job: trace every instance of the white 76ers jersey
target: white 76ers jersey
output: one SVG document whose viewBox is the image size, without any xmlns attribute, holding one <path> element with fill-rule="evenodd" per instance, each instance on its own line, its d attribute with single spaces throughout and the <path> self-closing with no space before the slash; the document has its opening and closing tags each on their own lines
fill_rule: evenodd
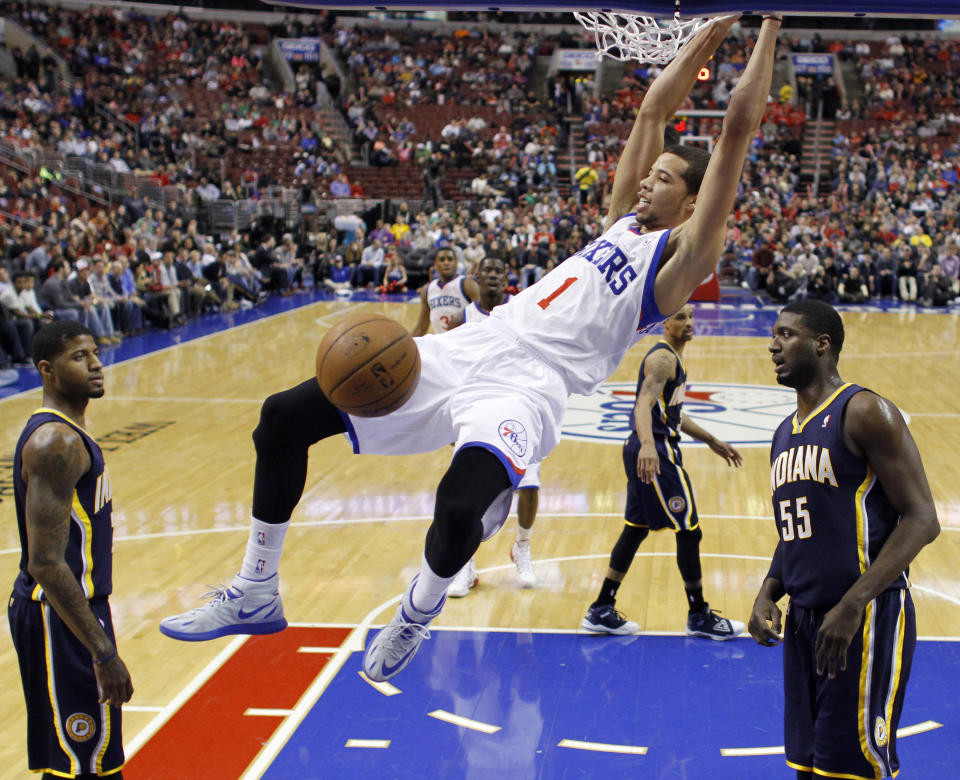
<svg viewBox="0 0 960 780">
<path fill-rule="evenodd" d="M 527 288 L 493 311 L 490 319 L 506 323 L 515 336 L 562 374 L 571 393 L 589 394 L 613 373 L 627 351 L 648 328 L 664 319 L 655 302 L 654 283 L 661 256 L 669 236 L 669 230 L 641 234 L 633 213 L 620 218 L 608 231 L 559 265 L 535 284 Z"/>
<path fill-rule="evenodd" d="M 480 307 L 478 301 L 473 301 L 466 309 L 464 313 L 464 322 L 481 322 L 489 318 L 490 312 Z M 497 306 L 503 306 L 512 297 L 508 294 L 504 296 L 504 301 Z"/>
<path fill-rule="evenodd" d="M 464 311 L 470 302 L 463 290 L 464 276 L 458 275 L 443 285 L 436 279 L 431 280 L 428 286 L 426 299 L 430 312 L 430 321 L 435 333 L 441 333 L 462 322 Z"/>
</svg>

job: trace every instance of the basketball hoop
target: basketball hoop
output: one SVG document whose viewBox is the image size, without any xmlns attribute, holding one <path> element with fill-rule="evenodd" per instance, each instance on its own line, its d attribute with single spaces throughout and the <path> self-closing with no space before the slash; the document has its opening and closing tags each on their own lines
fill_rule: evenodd
<svg viewBox="0 0 960 780">
<path fill-rule="evenodd" d="M 678 2 L 678 10 L 673 19 L 660 19 L 627 13 L 618 13 L 603 11 L 574 11 L 574 15 L 584 28 L 593 33 L 598 51 L 598 58 L 604 55 L 624 62 L 634 59 L 643 62 L 666 64 L 670 62 L 689 39 L 710 20 L 702 18 L 680 19 Z"/>
</svg>

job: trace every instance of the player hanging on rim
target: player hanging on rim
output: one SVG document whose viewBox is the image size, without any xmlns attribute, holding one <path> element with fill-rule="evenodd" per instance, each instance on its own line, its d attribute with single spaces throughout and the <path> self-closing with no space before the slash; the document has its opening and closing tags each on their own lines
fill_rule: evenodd
<svg viewBox="0 0 960 780">
<path fill-rule="evenodd" d="M 449 585 L 480 545 L 504 523 L 514 490 L 530 465 L 542 461 L 558 442 L 563 414 L 571 393 L 589 394 L 612 374 L 629 348 L 647 329 L 680 309 L 703 279 L 715 271 L 747 152 L 761 121 L 770 91 L 779 19 L 764 19 L 754 50 L 729 101 L 722 133 L 712 154 L 682 146 L 663 152 L 664 128 L 737 18 L 729 17 L 706 25 L 654 81 L 645 97 L 619 163 L 604 234 L 479 322 L 417 339 L 422 374 L 413 396 L 396 412 L 374 419 L 343 415 L 322 395 L 315 376 L 265 401 L 254 437 L 257 453 L 250 537 L 239 575 L 208 604 L 160 622 L 163 633 L 182 640 L 202 640 L 233 633 L 268 633 L 285 627 L 276 573 L 290 517 L 303 492 L 309 447 L 324 438 L 348 432 L 357 453 L 406 454 L 430 451 L 456 441 L 454 456 L 438 487 L 433 521 L 428 531 L 419 573 L 411 581 L 391 622 L 368 644 L 362 667 L 372 680 L 386 680 L 410 663 L 443 607 Z"/>
<path fill-rule="evenodd" d="M 734 638 L 745 629 L 744 623 L 721 617 L 703 599 L 699 548 L 702 537 L 693 491 L 683 463 L 679 444 L 681 431 L 706 444 L 730 465 L 739 466 L 743 460 L 736 449 L 715 437 L 684 415 L 682 411 L 687 375 L 682 358 L 685 344 L 694 337 L 694 308 L 687 304 L 664 322 L 664 337 L 646 353 L 639 372 L 633 430 L 623 446 L 623 462 L 628 481 L 624 528 L 611 553 L 608 571 L 598 596 L 581 622 L 581 628 L 595 633 L 630 634 L 639 631 L 638 624 L 623 618 L 615 608 L 616 594 L 641 543 L 651 531 L 674 530 L 676 538 L 677 559 L 689 606 L 686 628 L 688 634 L 720 640 Z"/>
<path fill-rule="evenodd" d="M 511 550 L 511 558 L 516 568 L 518 581 L 523 588 L 530 588 L 536 586 L 536 576 L 530 549 L 530 540 L 539 501 L 539 463 L 529 465 L 517 488 L 517 507 L 518 521 L 517 536 Z M 504 304 L 511 298 L 505 291 L 507 274 L 506 266 L 500 258 L 489 256 L 481 260 L 477 269 L 479 296 L 465 309 L 464 322 L 481 322 L 489 316 L 494 307 Z M 475 561 L 472 556 L 467 564 L 459 571 L 448 589 L 448 596 L 457 598 L 466 596 L 479 582 Z"/>
</svg>

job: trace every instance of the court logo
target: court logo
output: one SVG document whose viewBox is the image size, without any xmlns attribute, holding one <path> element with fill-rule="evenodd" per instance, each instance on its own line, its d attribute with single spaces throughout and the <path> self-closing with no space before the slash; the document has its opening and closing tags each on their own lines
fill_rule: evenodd
<svg viewBox="0 0 960 780">
<path fill-rule="evenodd" d="M 874 729 L 874 734 L 875 742 L 878 747 L 886 747 L 888 740 L 888 735 L 887 726 L 884 718 L 878 716 L 876 719 Z"/>
<path fill-rule="evenodd" d="M 521 457 L 525 455 L 527 448 L 527 434 L 525 428 L 519 421 L 513 420 L 505 420 L 499 424 L 499 435 L 501 439 L 516 456 Z"/>
<path fill-rule="evenodd" d="M 668 501 L 668 505 L 671 512 L 676 514 L 681 513 L 685 510 L 686 504 L 685 499 L 681 496 L 673 496 Z"/>
<path fill-rule="evenodd" d="M 686 386 L 683 410 L 686 415 L 720 439 L 738 447 L 768 447 L 779 422 L 796 411 L 796 395 L 793 389 L 778 386 L 746 385 L 718 383 L 693 383 Z M 633 411 L 636 400 L 636 382 L 614 382 L 604 384 L 591 396 L 574 395 L 570 399 L 563 422 L 562 433 L 564 437 L 620 445 L 633 429 Z M 682 441 L 686 446 L 707 446 L 683 434 Z"/>
<path fill-rule="evenodd" d="M 92 738 L 96 731 L 96 723 L 89 715 L 82 713 L 77 713 L 68 717 L 66 721 L 66 729 L 71 739 L 77 742 L 85 742 Z"/>
</svg>

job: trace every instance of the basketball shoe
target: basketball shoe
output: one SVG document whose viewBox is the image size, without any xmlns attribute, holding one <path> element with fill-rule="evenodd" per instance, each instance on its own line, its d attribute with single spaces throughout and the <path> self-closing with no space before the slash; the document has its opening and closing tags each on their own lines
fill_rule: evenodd
<svg viewBox="0 0 960 780">
<path fill-rule="evenodd" d="M 601 605 L 592 605 L 581 622 L 581 628 L 590 632 L 612 634 L 617 635 L 634 634 L 639 631 L 639 625 L 635 622 L 625 619 L 615 608 L 613 604 L 605 604 Z"/>
<path fill-rule="evenodd" d="M 278 632 L 287 626 L 278 589 L 279 578 L 277 574 L 264 581 L 247 580 L 238 574 L 229 587 L 216 588 L 202 597 L 211 599 L 208 603 L 184 613 L 168 617 L 160 622 L 160 631 L 167 636 L 184 641 L 202 641 L 232 634 L 266 634 Z"/>
<path fill-rule="evenodd" d="M 722 641 L 734 638 L 745 630 L 745 623 L 722 617 L 705 604 L 701 611 L 689 613 L 686 629 L 687 635 L 704 637 Z"/>
<path fill-rule="evenodd" d="M 510 556 L 516 567 L 518 581 L 523 588 L 533 588 L 536 584 L 536 576 L 532 560 L 529 541 L 525 542 L 521 542 L 517 539 L 512 547 Z"/>
<path fill-rule="evenodd" d="M 447 596 L 454 598 L 460 598 L 468 595 L 469 591 L 477 586 L 478 582 L 478 575 L 474 559 L 472 557 L 455 576 L 448 589 Z"/>
<path fill-rule="evenodd" d="M 404 669 L 417 653 L 422 642 L 430 636 L 428 625 L 441 612 L 446 599 L 445 595 L 430 613 L 422 613 L 413 605 L 411 597 L 418 575 L 410 583 L 393 618 L 377 635 L 366 649 L 363 660 L 363 670 L 368 678 L 376 682 L 383 682 L 391 678 Z"/>
</svg>

